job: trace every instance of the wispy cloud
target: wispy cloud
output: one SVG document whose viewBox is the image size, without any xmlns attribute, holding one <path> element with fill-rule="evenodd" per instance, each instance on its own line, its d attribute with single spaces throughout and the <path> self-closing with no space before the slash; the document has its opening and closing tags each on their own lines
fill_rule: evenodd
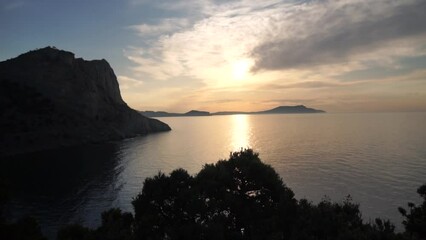
<svg viewBox="0 0 426 240">
<path fill-rule="evenodd" d="M 259 88 L 263 89 L 267 89 L 265 90 L 274 89 L 288 89 L 303 88 L 309 89 L 328 88 L 342 87 L 344 86 L 353 85 L 353 83 L 330 82 L 322 81 L 303 81 L 305 82 L 300 82 L 288 84 L 275 84 L 273 83 L 264 85 Z"/>
<path fill-rule="evenodd" d="M 216 71 L 231 71 L 226 67 L 239 59 L 253 59 L 253 70 L 275 70 L 297 68 L 309 68 L 317 66 L 343 63 L 354 64 L 364 61 L 384 61 L 388 58 L 417 54 L 426 54 L 426 50 L 418 51 L 426 39 L 426 17 L 426 2 L 411 0 L 404 1 L 384 0 L 372 1 L 360 0 L 347 0 L 345 1 L 316 1 L 301 3 L 290 3 L 278 1 L 240 1 L 223 4 L 216 4 L 209 2 L 208 7 L 203 10 L 209 16 L 189 26 L 189 19 L 165 19 L 157 25 L 142 24 L 130 27 L 140 34 L 169 33 L 166 35 L 160 36 L 154 44 L 142 54 L 132 54 L 131 60 L 144 64 L 139 70 L 152 74 L 152 70 L 158 71 L 150 65 L 162 65 L 161 69 L 172 69 L 168 75 L 185 74 L 204 79 Z M 155 53 L 155 57 L 146 55 L 147 51 Z M 181 71 L 174 71 L 177 67 Z"/>
<path fill-rule="evenodd" d="M 335 108 L 352 100 L 346 96 L 352 96 L 354 104 L 362 97 L 371 96 L 383 86 L 376 80 L 384 80 L 390 84 L 387 91 L 396 91 L 400 83 L 387 81 L 385 76 L 379 79 L 357 78 L 356 83 L 346 81 L 340 76 L 353 75 L 363 70 L 397 68 L 400 60 L 407 57 L 426 56 L 426 7 L 426 2 L 422 0 L 408 0 L 404 1 L 392 0 L 352 0 L 290 1 L 276 0 L 256 1 L 252 0 L 220 1 L 207 0 L 197 1 L 176 1 L 167 0 L 154 3 L 157 8 L 178 12 L 179 18 L 157 19 L 156 23 L 143 23 L 129 27 L 140 37 L 140 45 L 129 46 L 125 52 L 126 57 L 135 64 L 131 69 L 134 75 L 144 77 L 145 82 L 177 82 L 193 86 L 196 82 L 204 88 L 196 94 L 182 94 L 181 98 L 169 106 L 176 108 L 182 105 L 192 105 L 196 102 L 203 103 L 208 109 L 208 103 L 223 104 L 228 109 L 244 101 L 251 102 L 252 106 L 267 107 L 268 99 L 284 95 L 291 99 L 301 100 L 296 104 L 309 103 Z M 243 81 L 237 81 L 232 77 L 236 67 L 243 61 L 252 71 L 245 76 Z M 409 73 L 418 71 L 418 67 L 408 68 L 399 78 L 423 78 Z M 220 99 L 227 99 L 231 96 L 242 100 L 240 102 L 220 103 Z M 142 0 L 133 0 L 135 4 L 149 4 Z M 371 74 L 371 76 L 383 76 L 383 74 Z M 333 99 L 329 96 L 333 91 Z M 411 84 L 407 89 L 415 86 Z"/>
<path fill-rule="evenodd" d="M 406 47 L 401 40 L 412 38 L 417 40 L 416 45 L 408 45 L 413 50 L 419 50 L 426 39 L 426 13 L 426 2 L 421 0 L 417 1 L 411 0 L 404 1 L 382 0 L 375 1 L 355 0 L 345 1 L 316 1 L 290 6 L 276 19 L 271 19 L 273 31 L 277 33 L 275 37 L 253 48 L 253 56 L 256 60 L 255 70 L 266 69 L 281 69 L 307 67 L 360 60 L 380 59 L 392 55 L 399 56 L 400 54 L 391 47 L 402 48 Z M 387 54 L 372 56 L 371 52 L 379 53 L 384 47 Z"/>
<path fill-rule="evenodd" d="M 252 49 L 261 43 L 263 25 L 267 24 L 263 16 L 252 14 L 252 12 L 261 11 L 277 1 L 260 3 L 252 1 L 246 2 L 228 3 L 219 5 L 211 6 L 202 10 L 210 16 L 193 23 L 184 30 L 171 34 L 159 36 L 156 41 L 147 48 L 133 47 L 127 49 L 127 57 L 138 65 L 133 69 L 137 72 L 145 73 L 157 79 L 165 80 L 181 76 L 191 77 L 205 81 L 212 85 L 217 86 L 229 81 L 232 76 L 233 66 L 237 61 L 245 61 L 249 66 L 253 63 L 249 56 Z"/>
<path fill-rule="evenodd" d="M 137 80 L 133 78 L 121 75 L 120 74 L 117 78 L 120 84 L 120 89 L 123 90 L 128 90 L 136 88 L 142 86 L 143 82 L 141 80 Z"/>
<path fill-rule="evenodd" d="M 188 19 L 182 18 L 165 18 L 167 19 L 162 19 L 159 23 L 155 24 L 143 24 L 130 26 L 129 28 L 136 31 L 140 36 L 145 37 L 157 36 L 165 34 L 175 33 L 177 31 L 181 30 L 189 25 L 189 23 Z"/>
<path fill-rule="evenodd" d="M 7 11 L 9 11 L 17 9 L 22 7 L 26 4 L 25 3 L 24 1 L 16 0 L 9 0 L 11 1 L 6 1 L 1 5 L 0 5 L 2 10 Z"/>
</svg>

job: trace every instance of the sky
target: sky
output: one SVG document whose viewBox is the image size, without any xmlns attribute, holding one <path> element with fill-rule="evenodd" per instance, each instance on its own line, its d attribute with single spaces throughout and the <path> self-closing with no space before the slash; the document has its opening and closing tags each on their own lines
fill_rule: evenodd
<svg viewBox="0 0 426 240">
<path fill-rule="evenodd" d="M 123 99 L 133 108 L 140 110 L 159 110 L 173 112 L 185 112 L 193 109 L 209 111 L 254 111 L 267 109 L 282 105 L 303 105 L 332 112 L 373 112 L 426 111 L 426 0 L 231 0 L 72 0 L 0 0 L 0 62 L 30 50 L 50 46 L 73 52 L 84 59 L 106 59 L 114 70 L 119 82 Z"/>
</svg>

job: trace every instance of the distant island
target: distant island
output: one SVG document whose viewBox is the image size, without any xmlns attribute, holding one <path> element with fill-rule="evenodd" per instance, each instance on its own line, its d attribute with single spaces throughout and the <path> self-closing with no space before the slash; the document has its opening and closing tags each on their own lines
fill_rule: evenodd
<svg viewBox="0 0 426 240">
<path fill-rule="evenodd" d="M 191 111 L 184 113 L 171 113 L 163 111 L 140 111 L 141 114 L 147 117 L 171 117 L 190 116 L 208 116 L 212 115 L 210 112 L 194 110 L 191 110 Z"/>
<path fill-rule="evenodd" d="M 206 111 L 191 110 L 191 111 L 184 113 L 172 113 L 161 111 L 140 111 L 141 114 L 147 117 L 174 117 L 197 116 L 205 116 L 224 115 L 247 114 L 288 114 L 311 113 L 325 113 L 325 111 L 311 108 L 307 108 L 306 106 L 302 105 L 298 105 L 294 106 L 281 106 L 271 109 L 263 111 L 252 112 L 234 111 L 227 111 L 211 113 Z"/>
<path fill-rule="evenodd" d="M 59 147 L 121 139 L 155 132 L 171 130 L 168 125 L 158 120 L 145 117 L 129 107 L 122 99 L 116 75 L 106 60 L 98 60 L 88 61 L 75 57 L 73 53 L 57 49 L 53 47 L 48 47 L 28 52 L 17 57 L 0 63 L 0 156 L 36 151 Z"/>
</svg>

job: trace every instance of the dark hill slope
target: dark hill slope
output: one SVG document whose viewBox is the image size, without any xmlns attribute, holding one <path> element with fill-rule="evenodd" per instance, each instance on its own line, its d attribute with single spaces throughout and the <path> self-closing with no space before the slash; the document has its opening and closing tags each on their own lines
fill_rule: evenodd
<svg viewBox="0 0 426 240">
<path fill-rule="evenodd" d="M 145 117 L 129 107 L 122 99 L 116 77 L 112 69 L 106 60 L 100 60 L 86 61 L 80 58 L 75 58 L 73 53 L 48 47 L 42 49 L 31 51 L 9 60 L 0 63 L 0 129 L 2 133 L 0 137 L 0 155 L 6 155 L 91 142 L 98 142 L 135 136 L 154 132 L 170 130 L 169 126 L 157 120 Z"/>
</svg>

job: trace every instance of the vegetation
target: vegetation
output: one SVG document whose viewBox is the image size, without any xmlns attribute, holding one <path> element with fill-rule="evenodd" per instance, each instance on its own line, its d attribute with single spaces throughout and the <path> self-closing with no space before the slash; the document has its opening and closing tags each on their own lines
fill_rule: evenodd
<svg viewBox="0 0 426 240">
<path fill-rule="evenodd" d="M 146 180 L 142 191 L 133 202 L 135 213 L 135 237 L 142 239 L 242 239 L 247 235 L 254 239 L 274 239 L 290 233 L 292 225 L 292 220 L 296 215 L 296 202 L 293 192 L 283 184 L 277 173 L 269 166 L 262 163 L 256 155 L 251 150 L 233 153 L 228 161 L 220 161 L 213 165 L 207 165 L 194 177 L 190 176 L 184 169 L 175 170 L 168 176 L 161 173 L 154 177 Z"/>
<path fill-rule="evenodd" d="M 46 240 L 42 234 L 39 226 L 37 222 L 34 218 L 28 217 L 23 218 L 14 223 L 9 223 L 5 220 L 3 212 L 3 208 L 5 203 L 7 202 L 8 196 L 6 187 L 2 180 L 0 183 L 0 239 L 21 240 Z"/>
<path fill-rule="evenodd" d="M 409 212 L 403 208 L 399 208 L 400 213 L 405 217 L 403 224 L 405 227 L 406 231 L 410 236 L 411 238 L 418 239 L 426 239 L 426 184 L 418 188 L 417 193 L 423 198 L 423 202 L 420 206 L 416 206 L 416 205 L 412 203 L 408 203 Z"/>
<path fill-rule="evenodd" d="M 96 229 L 90 229 L 76 224 L 63 227 L 58 234 L 58 240 L 69 240 L 80 239 L 91 240 L 104 239 L 109 240 L 156 239 L 304 239 L 308 240 L 361 239 L 377 240 L 410 239 L 414 240 L 425 239 L 426 220 L 426 184 L 419 188 L 418 192 L 423 198 L 424 202 L 420 207 L 410 203 L 408 211 L 400 207 L 400 211 L 405 218 L 403 223 L 406 229 L 405 233 L 394 233 L 395 227 L 388 221 L 376 219 L 374 223 L 364 223 L 358 205 L 353 202 L 349 196 L 341 203 L 335 203 L 326 199 L 315 205 L 306 199 L 296 200 L 292 191 L 284 183 L 272 167 L 261 162 L 257 154 L 249 149 L 232 153 L 228 160 L 222 160 L 214 164 L 206 164 L 199 173 L 194 176 L 189 175 L 184 169 L 176 169 L 168 175 L 161 173 L 145 180 L 142 191 L 132 202 L 135 214 L 123 212 L 119 209 L 112 209 L 102 214 L 102 225 Z"/>
</svg>

